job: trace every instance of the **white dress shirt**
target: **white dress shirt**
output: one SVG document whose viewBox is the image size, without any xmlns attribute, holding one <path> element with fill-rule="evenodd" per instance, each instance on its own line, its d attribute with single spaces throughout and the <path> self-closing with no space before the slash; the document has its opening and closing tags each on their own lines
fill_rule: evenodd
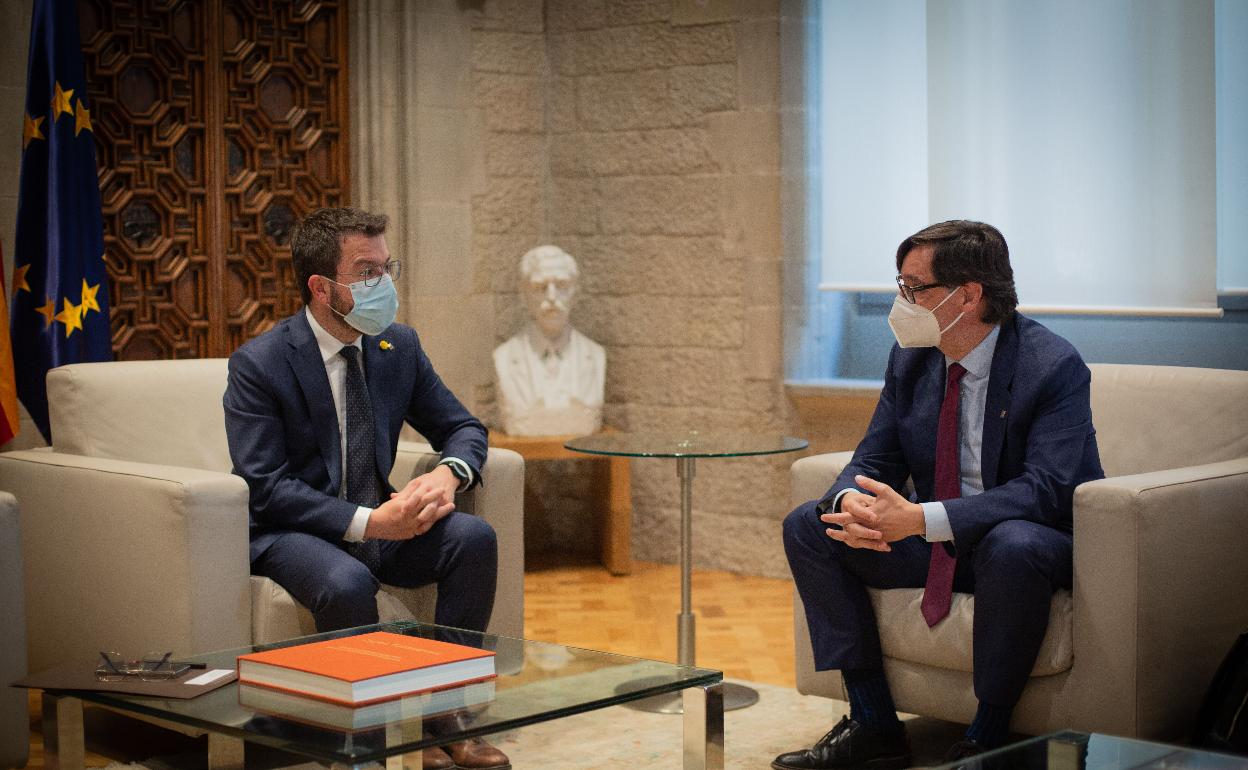
<svg viewBox="0 0 1248 770">
<path fill-rule="evenodd" d="M 360 336 L 345 344 L 326 331 L 314 317 L 309 308 L 305 307 L 305 314 L 318 345 L 326 371 L 338 421 L 340 441 L 341 477 L 345 479 L 346 432 L 345 395 L 346 361 L 341 355 L 342 348 L 349 346 L 360 347 Z M 363 540 L 369 518 L 373 509 L 359 505 L 343 537 L 345 542 L 359 542 Z M 454 464 L 467 475 L 467 481 L 461 483 L 461 488 L 471 485 L 474 477 L 472 468 L 460 458 L 446 457 L 438 464 Z M 340 488 L 340 496 L 345 490 L 345 483 Z M 361 354 L 361 367 L 363 370 L 363 358 Z"/>
</svg>

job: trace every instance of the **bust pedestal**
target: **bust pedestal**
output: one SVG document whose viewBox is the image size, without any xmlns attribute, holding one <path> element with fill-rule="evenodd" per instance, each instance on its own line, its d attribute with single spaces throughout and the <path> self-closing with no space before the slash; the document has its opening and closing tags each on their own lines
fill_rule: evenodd
<svg viewBox="0 0 1248 770">
<path fill-rule="evenodd" d="M 602 562 L 613 576 L 631 574 L 631 496 L 629 459 L 625 457 L 592 456 L 571 451 L 564 447 L 565 442 L 576 437 L 572 435 L 552 436 L 513 436 L 497 431 L 490 431 L 489 445 L 515 451 L 527 461 L 538 460 L 573 460 L 605 463 L 607 467 L 607 484 L 600 490 L 599 519 L 598 533 Z"/>
</svg>

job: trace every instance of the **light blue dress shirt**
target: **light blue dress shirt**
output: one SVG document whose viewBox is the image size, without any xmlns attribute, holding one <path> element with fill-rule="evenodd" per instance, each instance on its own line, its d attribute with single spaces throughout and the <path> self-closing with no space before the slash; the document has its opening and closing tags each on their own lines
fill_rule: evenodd
<svg viewBox="0 0 1248 770">
<path fill-rule="evenodd" d="M 958 362 L 967 370 L 960 383 L 959 426 L 959 462 L 961 494 L 964 498 L 984 491 L 981 460 L 984 416 L 990 371 L 1000 327 L 996 325 L 984 340 Z M 944 503 L 939 501 L 922 503 L 926 530 L 925 539 L 930 542 L 953 541 L 953 535 Z M 946 369 L 955 361 L 945 356 Z"/>
</svg>

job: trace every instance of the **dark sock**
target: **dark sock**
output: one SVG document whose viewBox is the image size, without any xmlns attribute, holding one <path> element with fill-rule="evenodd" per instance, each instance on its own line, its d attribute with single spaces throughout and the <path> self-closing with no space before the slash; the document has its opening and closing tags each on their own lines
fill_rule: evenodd
<svg viewBox="0 0 1248 770">
<path fill-rule="evenodd" d="M 902 726 L 898 718 L 887 680 L 882 668 L 875 669 L 846 669 L 841 672 L 847 689 L 851 710 L 851 718 L 863 725 L 887 732 L 899 731 Z"/>
<path fill-rule="evenodd" d="M 973 721 L 966 733 L 966 737 L 987 748 L 997 748 L 1007 741 L 1009 723 L 1012 715 L 1012 707 L 995 706 L 981 701 Z"/>
</svg>

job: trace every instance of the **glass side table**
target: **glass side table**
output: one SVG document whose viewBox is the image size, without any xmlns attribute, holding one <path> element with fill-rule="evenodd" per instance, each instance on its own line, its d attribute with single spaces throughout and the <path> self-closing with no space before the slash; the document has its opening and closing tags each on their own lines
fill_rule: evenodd
<svg viewBox="0 0 1248 770">
<path fill-rule="evenodd" d="M 678 664 L 693 667 L 695 658 L 695 620 L 691 607 L 692 522 L 692 484 L 695 473 L 695 461 L 699 458 L 722 458 L 777 454 L 799 451 L 809 447 L 805 440 L 779 434 L 760 433 L 683 431 L 648 432 L 601 434 L 577 438 L 565 442 L 568 450 L 590 454 L 637 458 L 675 458 L 681 489 L 681 527 L 680 550 L 681 580 L 681 611 L 677 617 L 678 640 Z M 723 709 L 727 711 L 746 707 L 758 701 L 758 693 L 751 688 L 731 683 L 724 683 Z M 681 700 L 675 696 L 660 696 L 631 704 L 632 708 L 663 713 L 682 713 Z"/>
</svg>

